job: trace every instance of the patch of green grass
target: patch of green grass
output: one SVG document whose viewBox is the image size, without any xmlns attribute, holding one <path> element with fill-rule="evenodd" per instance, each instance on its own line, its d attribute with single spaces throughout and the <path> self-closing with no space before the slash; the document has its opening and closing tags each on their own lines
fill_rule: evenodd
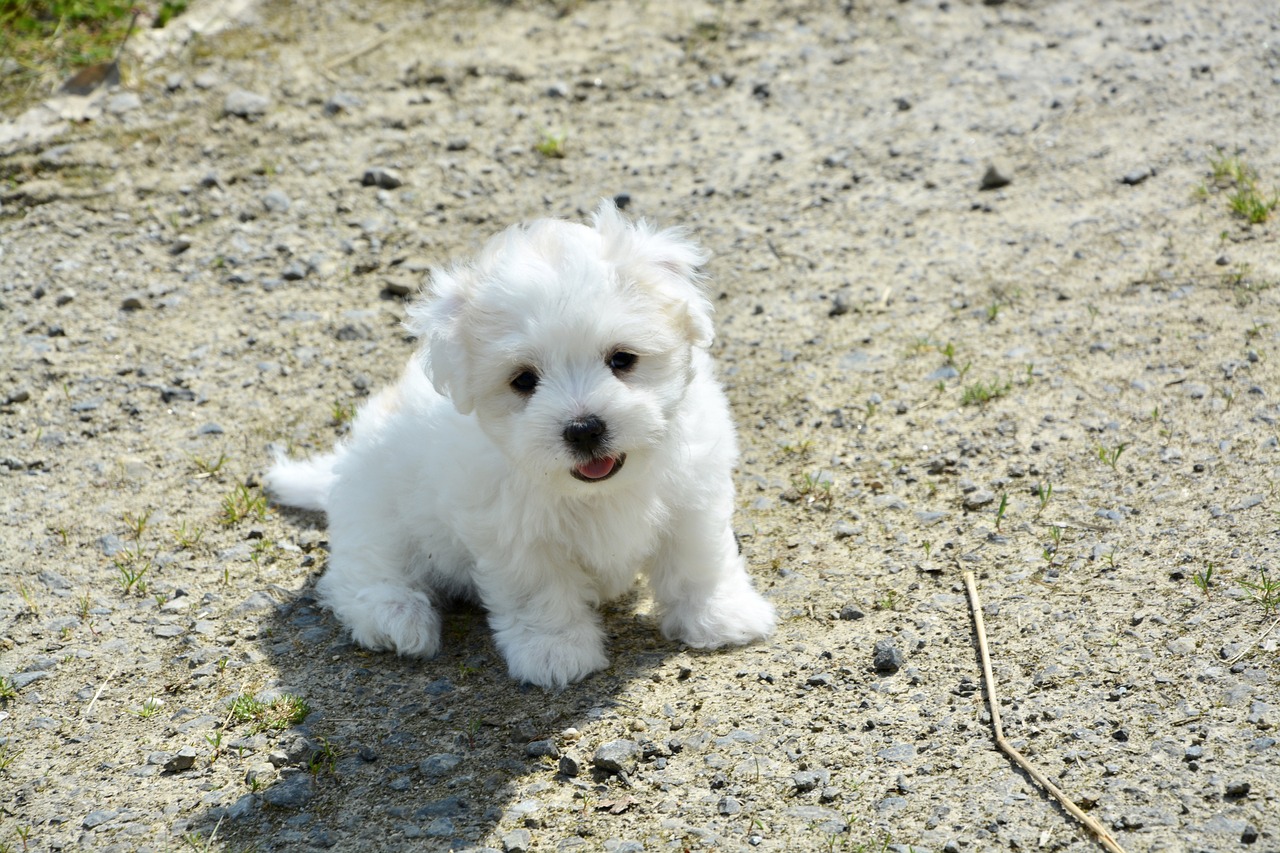
<svg viewBox="0 0 1280 853">
<path fill-rule="evenodd" d="M 220 453 L 217 459 L 212 460 L 197 456 L 190 456 L 192 463 L 197 470 L 199 477 L 204 478 L 213 476 L 219 473 L 227 460 L 225 453 Z"/>
<path fill-rule="evenodd" d="M 0 677 L 0 702 L 6 703 L 18 697 L 17 689 L 11 679 L 7 677 Z"/>
<path fill-rule="evenodd" d="M 336 748 L 325 738 L 319 738 L 319 747 L 308 763 L 308 772 L 315 776 L 323 775 L 336 776 L 336 767 L 337 761 L 340 756 Z"/>
<path fill-rule="evenodd" d="M 1226 155 L 1219 150 L 1216 156 L 1210 158 L 1211 175 L 1215 184 L 1229 188 L 1226 198 L 1230 209 L 1251 224 L 1260 224 L 1268 220 L 1280 203 L 1280 192 L 1272 191 L 1268 193 L 1260 188 L 1258 172 L 1245 161 L 1240 154 Z M 1209 194 L 1206 188 L 1204 194 Z"/>
<path fill-rule="evenodd" d="M 250 723 L 252 733 L 268 731 L 278 731 L 302 722 L 311 711 L 310 707 L 304 700 L 289 694 L 283 694 L 269 702 L 262 702 L 251 696 L 241 694 L 231 703 L 230 718 L 233 723 Z"/>
<path fill-rule="evenodd" d="M 792 483 L 794 488 L 799 495 L 808 497 L 812 503 L 824 504 L 829 510 L 832 504 L 832 497 L 833 482 L 830 476 L 821 471 L 816 474 L 805 473 L 792 477 Z"/>
<path fill-rule="evenodd" d="M 46 94 L 54 82 L 67 77 L 78 68 L 111 61 L 129 28 L 133 7 L 129 0 L 0 0 L 0 55 L 16 64 L 16 70 L 0 78 L 0 107 L 15 106 L 30 97 Z"/>
<path fill-rule="evenodd" d="M 340 400 L 333 403 L 331 414 L 331 424 L 337 427 L 343 427 L 351 422 L 354 418 L 356 414 L 357 408 L 354 403 L 342 403 Z"/>
<path fill-rule="evenodd" d="M 1097 450 L 1098 458 L 1114 470 L 1117 468 L 1118 459 L 1130 444 L 1122 442 L 1113 447 L 1098 446 Z"/>
<path fill-rule="evenodd" d="M 1012 383 L 1008 381 L 1002 383 L 998 382 L 985 382 L 979 381 L 965 387 L 962 393 L 961 400 L 961 405 L 983 405 L 1008 393 L 1012 387 Z"/>
<path fill-rule="evenodd" d="M 226 526 L 232 526 L 247 518 L 252 517 L 262 521 L 265 517 L 267 510 L 267 499 L 265 495 L 243 484 L 239 484 L 232 492 L 223 499 L 220 520 Z"/>
<path fill-rule="evenodd" d="M 1037 518 L 1043 513 L 1052 496 L 1053 490 L 1052 484 L 1047 482 L 1036 485 L 1035 494 L 1038 500 Z"/>
<path fill-rule="evenodd" d="M 193 525 L 189 527 L 185 519 L 179 526 L 171 531 L 175 543 L 180 549 L 189 550 L 195 547 L 202 539 L 204 532 L 202 527 Z"/>
<path fill-rule="evenodd" d="M 1215 566 L 1213 562 L 1207 561 L 1204 568 L 1193 575 L 1193 583 L 1198 587 L 1207 599 L 1210 595 L 1210 589 L 1214 572 Z"/>
<path fill-rule="evenodd" d="M 123 593 L 128 594 L 135 590 L 141 594 L 145 594 L 147 587 L 145 576 L 152 567 L 151 559 L 145 554 L 140 544 L 136 544 L 131 548 L 124 548 L 113 557 L 113 562 L 121 576 L 118 580 Z"/>
<path fill-rule="evenodd" d="M 566 155 L 567 134 L 543 130 L 540 141 L 534 147 L 537 152 L 548 159 L 563 159 Z"/>
<path fill-rule="evenodd" d="M 1247 591 L 1251 598 L 1262 606 L 1265 615 L 1269 616 L 1280 612 L 1280 580 L 1269 579 L 1265 569 L 1260 569 L 1258 582 L 1241 580 L 1240 585 Z"/>
</svg>

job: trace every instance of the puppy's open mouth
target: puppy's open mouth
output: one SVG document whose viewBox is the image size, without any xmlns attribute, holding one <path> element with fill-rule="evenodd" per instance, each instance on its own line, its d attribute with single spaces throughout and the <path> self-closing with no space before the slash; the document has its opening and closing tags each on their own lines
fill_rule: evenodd
<svg viewBox="0 0 1280 853">
<path fill-rule="evenodd" d="M 585 482 L 598 482 L 609 478 L 622 468 L 625 460 L 625 454 L 621 454 L 615 457 L 607 457 L 599 458 L 575 465 L 571 472 L 574 477 Z"/>
</svg>

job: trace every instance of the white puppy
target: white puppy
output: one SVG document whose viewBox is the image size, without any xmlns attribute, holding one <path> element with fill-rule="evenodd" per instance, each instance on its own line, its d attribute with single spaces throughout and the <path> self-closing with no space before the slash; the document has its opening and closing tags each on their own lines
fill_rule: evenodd
<svg viewBox="0 0 1280 853">
<path fill-rule="evenodd" d="M 441 648 L 437 602 L 455 595 L 482 602 L 512 678 L 557 688 L 607 666 L 598 605 L 627 591 L 641 571 L 648 577 L 665 636 L 701 648 L 748 643 L 773 632 L 775 610 L 753 589 L 731 530 L 734 490 L 731 473 L 737 453 L 734 429 L 707 350 L 713 338 L 712 313 L 698 270 L 706 256 L 677 229 L 656 232 L 644 222 L 629 223 L 606 201 L 594 214 L 593 227 L 546 219 L 513 227 L 491 239 L 473 262 L 434 272 L 426 296 L 410 309 L 409 326 L 425 343 L 398 383 L 375 396 L 359 411 L 348 442 L 311 461 L 277 460 L 266 481 L 279 502 L 327 512 L 332 546 L 328 569 L 317 585 L 320 597 L 362 646 L 429 658 Z"/>
</svg>

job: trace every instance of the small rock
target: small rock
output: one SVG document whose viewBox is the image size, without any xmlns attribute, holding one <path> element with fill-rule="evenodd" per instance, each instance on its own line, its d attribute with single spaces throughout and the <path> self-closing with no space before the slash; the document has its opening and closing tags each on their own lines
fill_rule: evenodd
<svg viewBox="0 0 1280 853">
<path fill-rule="evenodd" d="M 165 771 L 172 773 L 182 772 L 193 767 L 197 757 L 197 752 L 194 747 L 187 746 L 181 749 L 164 763 L 164 767 Z"/>
<path fill-rule="evenodd" d="M 570 754 L 560 755 L 558 766 L 558 771 L 563 775 L 570 778 L 578 776 L 581 771 L 581 767 L 580 763 L 576 757 Z"/>
<path fill-rule="evenodd" d="M 266 790 L 263 794 L 264 801 L 273 806 L 281 808 L 299 809 L 312 799 L 315 793 L 315 783 L 311 774 L 304 772 L 294 772 Z"/>
<path fill-rule="evenodd" d="M 113 95 L 107 99 L 103 107 L 106 112 L 117 115 L 121 115 L 139 108 L 143 105 L 141 99 L 135 92 L 124 91 Z"/>
<path fill-rule="evenodd" d="M 291 205 L 291 201 L 286 193 L 278 189 L 273 189 L 264 194 L 262 201 L 264 206 L 268 211 L 275 212 L 284 212 L 288 211 Z"/>
<path fill-rule="evenodd" d="M 264 784 L 275 778 L 276 774 L 276 769 L 274 765 L 268 762 L 260 762 L 250 766 L 246 772 L 245 777 L 245 782 L 251 786 Z"/>
<path fill-rule="evenodd" d="M 858 526 L 846 519 L 841 519 L 835 522 L 833 531 L 836 539 L 842 539 L 851 537 L 857 535 L 859 531 Z"/>
<path fill-rule="evenodd" d="M 135 311 L 140 310 L 145 307 L 145 303 L 141 294 L 136 293 L 132 293 L 125 296 L 121 302 L 121 309 L 127 311 Z"/>
<path fill-rule="evenodd" d="M 741 813 L 742 809 L 741 803 L 735 798 L 726 796 L 720 800 L 717 807 L 720 815 L 727 816 L 732 816 Z"/>
<path fill-rule="evenodd" d="M 1120 180 L 1122 184 L 1132 186 L 1137 185 L 1142 183 L 1155 174 L 1153 170 L 1148 167 L 1144 167 L 1129 171 L 1122 176 Z"/>
<path fill-rule="evenodd" d="M 398 277 L 396 278 L 386 278 L 383 280 L 385 293 L 391 296 L 400 297 L 406 297 L 415 292 L 416 286 L 414 282 L 405 278 Z"/>
<path fill-rule="evenodd" d="M 120 815 L 120 812 L 116 810 L 94 810 L 85 816 L 82 823 L 83 828 L 88 829 L 93 829 L 114 819 Z"/>
<path fill-rule="evenodd" d="M 873 666 L 876 672 L 887 673 L 897 672 L 905 661 L 904 655 L 896 646 L 892 640 L 884 640 L 876 641 L 873 652 Z"/>
<path fill-rule="evenodd" d="M 1248 795 L 1251 789 L 1251 783 L 1244 780 L 1235 780 L 1227 784 L 1225 793 L 1227 797 L 1234 798 L 1239 798 Z"/>
<path fill-rule="evenodd" d="M 350 112 L 363 106 L 363 101 L 359 98 L 350 94 L 340 92 L 334 94 L 324 105 L 323 111 L 325 115 L 334 115 L 339 113 Z"/>
<path fill-rule="evenodd" d="M 462 760 L 460 756 L 450 753 L 443 753 L 431 755 L 420 763 L 419 770 L 426 776 L 433 779 L 442 777 L 447 774 L 460 764 Z"/>
<path fill-rule="evenodd" d="M 814 790 L 820 786 L 826 786 L 830 780 L 830 773 L 826 769 L 801 771 L 793 775 L 792 780 L 798 793 L 804 793 Z"/>
<path fill-rule="evenodd" d="M 503 835 L 502 839 L 503 849 L 506 853 L 525 853 L 530 849 L 532 842 L 532 836 L 529 830 L 525 829 L 515 829 Z"/>
<path fill-rule="evenodd" d="M 1007 163 L 1000 161 L 994 161 L 989 164 L 980 181 L 980 190 L 987 191 L 1002 188 L 1011 184 L 1013 172 Z"/>
<path fill-rule="evenodd" d="M 629 774 L 633 773 L 637 765 L 637 757 L 639 753 L 639 746 L 635 741 L 622 739 L 609 742 L 599 747 L 594 754 L 592 759 L 594 767 L 609 773 L 616 773 Z"/>
<path fill-rule="evenodd" d="M 852 621 L 864 618 L 866 614 L 859 608 L 852 604 L 847 604 L 840 610 L 839 619 L 845 621 Z"/>
<path fill-rule="evenodd" d="M 910 761 L 914 758 L 916 753 L 914 745 L 910 743 L 899 743 L 881 750 L 876 753 L 877 757 L 887 761 L 898 762 Z"/>
<path fill-rule="evenodd" d="M 963 505 L 966 510 L 977 510 L 994 502 L 995 496 L 993 492 L 982 489 L 977 489 L 964 497 L 963 501 Z"/>
<path fill-rule="evenodd" d="M 552 740 L 536 740 L 528 743 L 525 749 L 527 757 L 537 757 L 560 758 L 560 752 Z"/>
<path fill-rule="evenodd" d="M 237 116 L 247 119 L 255 119 L 265 114 L 271 102 L 268 97 L 244 90 L 238 89 L 228 93 L 224 102 L 224 114 Z M 196 78 L 196 85 L 200 86 L 200 77 Z"/>
<path fill-rule="evenodd" d="M 362 186 L 372 186 L 384 189 L 395 189 L 403 185 L 403 180 L 396 171 L 375 166 L 364 171 L 361 181 Z"/>
</svg>

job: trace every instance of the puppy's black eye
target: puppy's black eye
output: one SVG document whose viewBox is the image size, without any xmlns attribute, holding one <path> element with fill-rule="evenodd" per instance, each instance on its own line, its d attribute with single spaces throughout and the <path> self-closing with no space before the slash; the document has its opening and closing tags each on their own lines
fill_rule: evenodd
<svg viewBox="0 0 1280 853">
<path fill-rule="evenodd" d="M 608 360 L 608 364 L 611 370 L 616 374 L 627 373 L 633 368 L 638 358 L 635 354 L 623 351 L 619 351 L 612 354 Z"/>
<path fill-rule="evenodd" d="M 525 395 L 529 395 L 533 393 L 539 382 L 539 377 L 532 371 L 528 370 L 524 370 L 514 377 L 510 382 L 510 387 L 518 393 Z"/>
</svg>

